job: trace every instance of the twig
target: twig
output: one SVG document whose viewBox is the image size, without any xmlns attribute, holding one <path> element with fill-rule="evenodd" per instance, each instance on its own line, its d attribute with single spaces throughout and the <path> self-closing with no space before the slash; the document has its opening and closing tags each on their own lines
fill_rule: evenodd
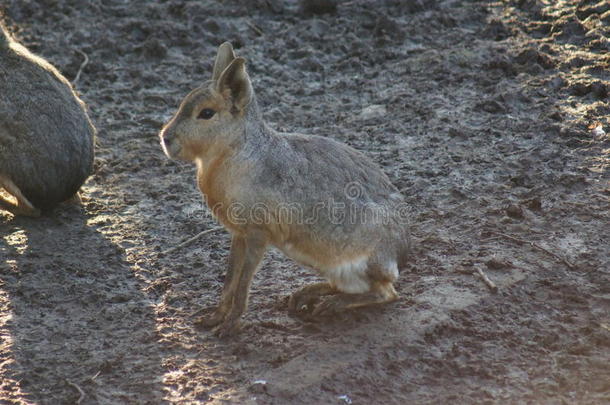
<svg viewBox="0 0 610 405">
<path fill-rule="evenodd" d="M 101 374 L 102 370 L 100 369 L 94 376 L 90 377 L 90 380 L 93 381 Z"/>
<path fill-rule="evenodd" d="M 87 54 L 80 50 L 79 49 L 75 49 L 77 52 L 81 54 L 84 58 L 83 62 L 82 62 L 76 75 L 73 81 L 72 80 L 72 85 L 76 85 L 84 68 L 89 62 L 89 58 Z"/>
<path fill-rule="evenodd" d="M 178 245 L 161 252 L 160 254 L 164 256 L 177 250 L 191 243 L 196 240 L 202 236 L 224 229 L 224 228 L 219 226 L 219 227 L 212 228 L 201 232 L 198 234 L 182 242 Z"/>
<path fill-rule="evenodd" d="M 68 380 L 66 380 L 67 384 L 73 387 L 79 392 L 80 396 L 79 398 L 76 402 L 77 405 L 80 405 L 84 399 L 85 397 L 85 392 L 76 384 Z"/>
<path fill-rule="evenodd" d="M 260 321 L 259 324 L 260 326 L 271 329 L 291 333 L 296 332 L 292 329 L 283 325 L 270 321 Z"/>
<path fill-rule="evenodd" d="M 246 24 L 254 31 L 260 36 L 263 36 L 264 34 L 264 32 L 258 27 L 253 23 L 247 20 L 246 19 Z"/>
<path fill-rule="evenodd" d="M 522 153 L 528 153 L 533 151 L 537 148 L 536 146 L 523 150 L 518 150 L 514 151 L 504 154 L 505 157 L 514 155 Z"/>
<path fill-rule="evenodd" d="M 500 232 L 492 231 L 489 233 L 495 234 L 516 242 L 523 244 L 527 244 L 534 248 L 546 253 L 549 255 L 562 262 L 569 268 L 574 271 L 578 271 L 577 267 L 571 263 L 566 259 L 554 253 L 532 241 L 528 241 L 521 239 Z"/>
<path fill-rule="evenodd" d="M 489 287 L 492 292 L 497 292 L 498 288 L 488 277 L 479 267 L 475 267 L 476 270 L 479 275 L 485 284 Z"/>
</svg>

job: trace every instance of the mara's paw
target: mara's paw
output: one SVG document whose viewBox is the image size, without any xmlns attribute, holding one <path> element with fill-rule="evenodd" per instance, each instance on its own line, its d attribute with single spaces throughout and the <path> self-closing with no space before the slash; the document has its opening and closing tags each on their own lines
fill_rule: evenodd
<svg viewBox="0 0 610 405">
<path fill-rule="evenodd" d="M 240 331 L 241 327 L 241 323 L 239 319 L 234 319 L 232 320 L 226 320 L 213 329 L 213 333 L 219 338 L 224 339 L 222 338 L 227 338 L 236 335 Z"/>
<path fill-rule="evenodd" d="M 311 314 L 316 305 L 321 299 L 320 295 L 309 294 L 299 291 L 292 294 L 289 299 L 288 304 L 288 312 L 294 315 L 298 315 Z"/>
<path fill-rule="evenodd" d="M 290 297 L 288 304 L 288 309 L 291 314 L 300 315 L 309 315 L 320 302 L 324 296 L 335 294 L 338 292 L 331 285 L 325 282 L 308 285 L 293 293 Z"/>
<path fill-rule="evenodd" d="M 195 321 L 195 326 L 202 328 L 211 328 L 216 326 L 222 323 L 225 317 L 225 314 L 217 308 L 209 309 L 210 312 L 201 316 L 200 318 Z"/>
<path fill-rule="evenodd" d="M 335 295 L 324 297 L 319 304 L 315 306 L 312 312 L 312 316 L 317 317 L 322 317 L 335 315 L 344 311 L 349 308 L 353 303 L 352 297 L 348 295 L 339 294 Z"/>
</svg>

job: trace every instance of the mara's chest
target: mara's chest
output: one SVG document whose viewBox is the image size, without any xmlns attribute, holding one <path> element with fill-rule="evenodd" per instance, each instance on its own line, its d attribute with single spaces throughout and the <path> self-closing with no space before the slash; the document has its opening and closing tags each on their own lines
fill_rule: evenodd
<svg viewBox="0 0 610 405">
<path fill-rule="evenodd" d="M 220 158 L 211 162 L 208 165 L 198 164 L 197 179 L 198 186 L 203 196 L 204 201 L 212 213 L 218 220 L 223 225 L 230 231 L 237 231 L 239 224 L 230 212 L 235 211 L 236 206 L 233 187 L 237 181 L 232 181 L 226 159 Z"/>
</svg>

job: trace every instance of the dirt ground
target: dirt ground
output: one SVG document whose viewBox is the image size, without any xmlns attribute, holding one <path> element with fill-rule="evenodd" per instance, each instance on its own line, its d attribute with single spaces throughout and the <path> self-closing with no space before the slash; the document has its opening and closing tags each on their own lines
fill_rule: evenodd
<svg viewBox="0 0 610 405">
<path fill-rule="evenodd" d="M 52 62 L 76 85 L 98 130 L 95 172 L 83 189 L 83 206 L 63 205 L 39 220 L 0 215 L 0 404 L 195 404 L 200 403 L 327 404 L 529 403 L 604 404 L 610 402 L 610 4 L 606 0 L 563 1 L 508 0 L 499 2 L 456 0 L 339 1 L 335 13 L 304 13 L 296 1 L 78 0 L 4 0 L 0 5 L 3 20 L 23 43 Z M 226 232 L 219 230 L 167 255 L 162 253 L 201 231 L 218 226 L 202 204 L 191 165 L 168 161 L 159 147 L 157 133 L 187 92 L 209 78 L 217 45 L 228 39 L 248 61 L 249 72 L 269 123 L 277 129 L 330 136 L 365 152 L 381 165 L 411 205 L 415 254 L 396 285 L 402 299 L 386 307 L 362 310 L 320 322 L 304 322 L 286 314 L 288 294 L 317 277 L 276 252 L 270 252 L 255 279 L 242 334 L 224 341 L 194 326 L 196 311 L 217 303 L 230 241 Z M 478 277 L 478 268 L 499 286 L 496 294 Z"/>
</svg>

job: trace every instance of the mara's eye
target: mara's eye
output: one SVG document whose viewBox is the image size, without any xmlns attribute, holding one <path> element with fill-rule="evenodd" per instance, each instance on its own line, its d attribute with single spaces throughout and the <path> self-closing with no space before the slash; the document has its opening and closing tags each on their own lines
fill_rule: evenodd
<svg viewBox="0 0 610 405">
<path fill-rule="evenodd" d="M 201 110 L 197 118 L 200 119 L 206 119 L 206 120 L 211 118 L 214 116 L 215 112 L 213 109 L 207 108 L 205 108 Z"/>
</svg>

